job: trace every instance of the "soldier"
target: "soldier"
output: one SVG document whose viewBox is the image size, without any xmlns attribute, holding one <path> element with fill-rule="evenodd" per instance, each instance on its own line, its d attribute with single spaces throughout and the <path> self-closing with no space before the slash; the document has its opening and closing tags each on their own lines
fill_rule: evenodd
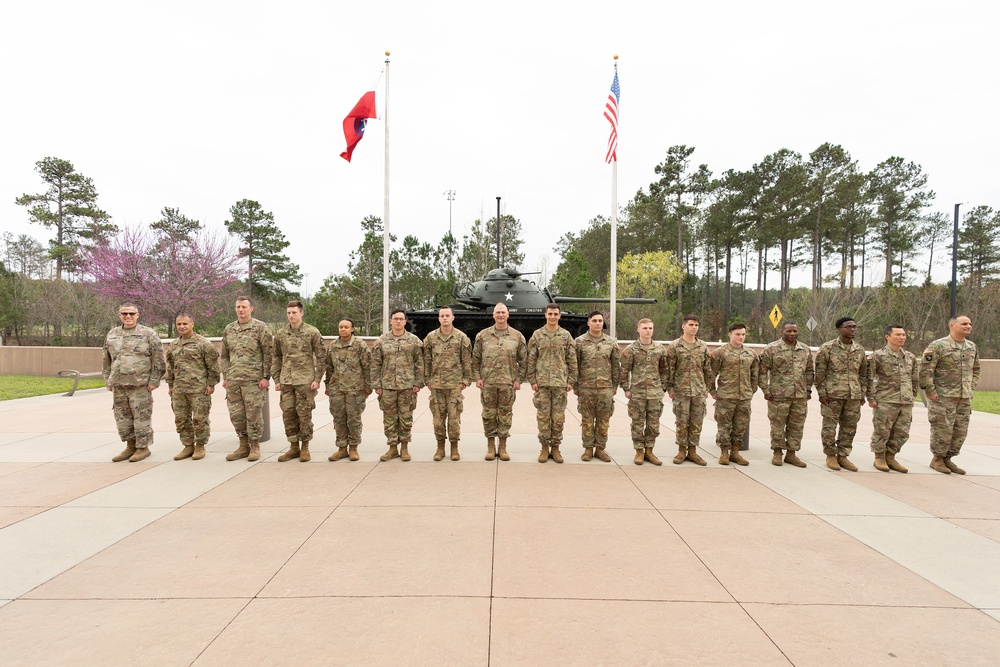
<svg viewBox="0 0 1000 667">
<path fill-rule="evenodd" d="M 190 457 L 195 461 L 204 458 L 206 445 L 210 435 L 210 411 L 215 385 L 220 382 L 219 354 L 214 345 L 202 336 L 194 332 L 194 321 L 188 313 L 182 313 L 176 317 L 175 324 L 179 336 L 169 346 L 166 353 L 166 372 L 164 379 L 167 384 L 176 426 L 183 448 L 173 459 L 180 460 Z"/>
<path fill-rule="evenodd" d="M 536 418 L 541 449 L 538 460 L 541 464 L 551 458 L 557 463 L 563 463 L 564 459 L 559 450 L 563 433 L 568 392 L 572 390 L 577 378 L 577 366 L 574 341 L 570 333 L 558 325 L 562 310 L 557 304 L 549 303 L 545 310 L 546 324 L 533 333 L 528 343 L 527 364 L 527 378 L 534 392 L 533 403 L 536 408 Z"/>
<path fill-rule="evenodd" d="M 761 354 L 760 359 L 758 384 L 768 402 L 768 415 L 770 422 L 772 458 L 771 463 L 776 466 L 782 466 L 782 449 L 787 450 L 783 461 L 803 469 L 807 465 L 795 454 L 799 450 L 814 379 L 814 369 L 812 355 L 809 347 L 797 341 L 798 329 L 794 322 L 787 322 L 780 328 L 781 338 L 767 345 Z"/>
<path fill-rule="evenodd" d="M 440 327 L 427 335 L 424 341 L 424 376 L 431 393 L 430 402 L 437 445 L 434 461 L 441 461 L 445 454 L 444 446 L 446 438 L 450 440 L 450 458 L 454 461 L 461 460 L 458 448 L 461 432 L 461 417 L 464 402 L 463 393 L 466 387 L 472 384 L 471 351 L 471 342 L 466 334 L 453 326 L 454 314 L 450 306 L 439 308 L 438 316 Z"/>
<path fill-rule="evenodd" d="M 621 354 L 620 383 L 628 402 L 628 413 L 631 420 L 631 435 L 635 452 L 634 464 L 642 465 L 644 460 L 658 466 L 663 464 L 653 452 L 660 425 L 659 420 L 662 413 L 663 397 L 668 380 L 667 352 L 665 347 L 653 340 L 654 324 L 650 319 L 639 319 L 637 327 L 639 338 L 628 346 Z"/>
<path fill-rule="evenodd" d="M 870 444 L 871 450 L 875 455 L 874 468 L 884 472 L 894 471 L 905 473 L 909 471 L 895 460 L 895 456 L 908 439 L 912 416 L 912 408 L 919 384 L 916 356 L 903 348 L 907 338 L 906 330 L 898 325 L 889 325 L 883 333 L 887 343 L 885 347 L 873 353 L 869 362 L 869 375 L 866 392 L 869 406 L 874 409 L 873 420 L 873 432 Z"/>
<path fill-rule="evenodd" d="M 839 337 L 822 345 L 815 358 L 815 385 L 821 407 L 823 422 L 821 435 L 827 466 L 833 470 L 845 469 L 854 472 L 858 470 L 849 458 L 868 384 L 868 362 L 865 349 L 854 341 L 857 331 L 857 324 L 850 317 L 842 317 L 835 322 Z"/>
<path fill-rule="evenodd" d="M 138 324 L 138 309 L 133 303 L 124 303 L 119 307 L 120 326 L 114 327 L 107 335 L 103 351 L 103 378 L 108 391 L 113 392 L 113 412 L 121 440 L 126 443 L 126 448 L 112 459 L 116 463 L 127 459 L 131 462 L 141 461 L 150 455 L 149 446 L 154 438 L 151 425 L 152 399 L 151 392 L 158 387 L 165 368 L 162 344 L 154 329 Z"/>
<path fill-rule="evenodd" d="M 263 403 L 267 400 L 273 351 L 273 336 L 265 323 L 252 317 L 253 307 L 248 297 L 238 296 L 235 307 L 237 320 L 227 325 L 223 333 L 221 368 L 227 403 L 232 424 L 239 438 L 239 448 L 225 457 L 230 462 L 246 457 L 250 461 L 257 461 L 260 456 L 260 439 L 263 432 Z"/>
<path fill-rule="evenodd" d="M 367 397 L 371 394 L 370 376 L 371 370 L 371 354 L 367 344 L 353 335 L 354 321 L 345 318 L 338 323 L 339 338 L 330 345 L 325 362 L 326 393 L 329 397 L 329 408 L 334 421 L 336 436 L 337 451 L 330 455 L 329 460 L 333 462 L 347 457 L 351 461 L 359 461 L 358 447 L 361 443 L 362 427 L 362 415 L 365 409 Z"/>
<path fill-rule="evenodd" d="M 581 457 L 582 461 L 590 461 L 595 456 L 602 462 L 612 461 L 605 450 L 608 438 L 609 422 L 614 410 L 614 398 L 620 379 L 620 354 L 616 340 L 603 332 L 604 319 L 602 311 L 593 311 L 588 316 L 588 332 L 576 338 L 575 343 L 576 360 L 578 368 L 577 380 L 574 391 L 578 398 L 578 408 L 582 421 L 582 436 L 584 451 Z"/>
<path fill-rule="evenodd" d="M 320 331 L 313 326 L 303 322 L 304 306 L 299 300 L 293 300 L 286 305 L 287 324 L 274 335 L 274 351 L 270 375 L 275 379 L 275 389 L 280 395 L 280 403 L 286 437 L 289 441 L 289 449 L 277 458 L 278 462 L 284 462 L 298 457 L 301 463 L 312 460 L 308 445 L 313 436 L 313 426 L 312 413 L 315 408 L 315 396 L 323 376 L 323 369 L 326 353 Z"/>
<path fill-rule="evenodd" d="M 731 462 L 745 466 L 750 463 L 739 454 L 744 434 L 750 423 L 752 397 L 757 389 L 759 378 L 759 360 L 756 354 L 744 346 L 746 335 L 746 325 L 740 321 L 729 326 L 729 343 L 714 350 L 711 355 L 711 364 L 713 379 L 709 384 L 711 396 L 715 399 L 714 417 L 717 424 L 717 444 L 720 449 L 719 463 L 726 466 Z"/>
<path fill-rule="evenodd" d="M 971 318 L 963 315 L 949 319 L 949 336 L 933 341 L 924 351 L 919 372 L 919 383 L 928 400 L 928 417 L 931 427 L 930 445 L 933 456 L 930 468 L 942 473 L 966 474 L 951 459 L 959 454 L 967 434 L 971 413 L 971 400 L 980 376 L 980 363 L 976 344 L 966 339 L 972 332 Z"/>
<path fill-rule="evenodd" d="M 705 412 L 708 387 L 712 381 L 711 359 L 707 345 L 696 336 L 701 323 L 696 315 L 685 315 L 682 321 L 682 336 L 667 345 L 668 361 L 668 377 L 667 390 L 672 401 L 675 418 L 678 453 L 673 460 L 673 464 L 681 464 L 685 459 L 702 466 L 708 465 L 697 453 Z"/>
<path fill-rule="evenodd" d="M 383 424 L 388 446 L 388 451 L 379 458 L 382 462 L 398 457 L 405 462 L 412 460 L 407 447 L 410 440 L 417 394 L 424 384 L 423 344 L 417 336 L 405 330 L 406 322 L 405 312 L 401 309 L 394 309 L 390 316 L 390 331 L 379 337 L 372 351 L 371 384 L 379 398 L 379 403 L 383 413 Z"/>
<path fill-rule="evenodd" d="M 509 312 L 505 304 L 499 303 L 494 307 L 493 316 L 495 325 L 479 332 L 476 337 L 472 355 L 472 371 L 477 388 L 481 389 L 482 418 L 488 449 L 484 460 L 491 461 L 499 455 L 501 461 L 510 461 L 506 446 L 512 421 L 512 408 L 523 377 L 526 373 L 527 344 L 523 335 L 508 325 Z M 499 452 L 495 449 L 499 438 Z"/>
</svg>

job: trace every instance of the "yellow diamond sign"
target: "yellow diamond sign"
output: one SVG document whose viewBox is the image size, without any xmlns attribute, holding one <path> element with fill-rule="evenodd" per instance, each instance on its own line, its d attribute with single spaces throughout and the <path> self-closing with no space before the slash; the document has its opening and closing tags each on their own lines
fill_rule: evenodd
<svg viewBox="0 0 1000 667">
<path fill-rule="evenodd" d="M 779 305 L 775 305 L 769 315 L 769 319 L 776 330 L 779 324 L 782 319 L 782 314 L 778 306 Z"/>
</svg>

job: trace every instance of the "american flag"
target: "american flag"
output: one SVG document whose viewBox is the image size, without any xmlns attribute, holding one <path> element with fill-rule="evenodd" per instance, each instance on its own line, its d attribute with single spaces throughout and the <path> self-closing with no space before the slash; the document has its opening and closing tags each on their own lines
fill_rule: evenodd
<svg viewBox="0 0 1000 667">
<path fill-rule="evenodd" d="M 611 126 L 606 157 L 606 163 L 617 161 L 616 148 L 617 150 L 618 112 L 618 103 L 620 96 L 620 88 L 617 71 L 616 69 L 610 92 L 608 97 L 604 114 Z"/>
</svg>

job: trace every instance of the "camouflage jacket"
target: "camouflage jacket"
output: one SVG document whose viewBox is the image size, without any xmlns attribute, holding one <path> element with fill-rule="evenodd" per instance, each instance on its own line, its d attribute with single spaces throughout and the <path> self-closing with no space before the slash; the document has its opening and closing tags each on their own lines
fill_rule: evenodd
<svg viewBox="0 0 1000 667">
<path fill-rule="evenodd" d="M 759 360 L 757 354 L 745 346 L 737 348 L 728 343 L 714 350 L 710 356 L 713 379 L 709 384 L 710 390 L 714 391 L 717 398 L 732 400 L 748 400 L 752 398 L 758 387 L 759 375 Z"/>
<path fill-rule="evenodd" d="M 527 344 L 522 333 L 509 326 L 503 330 L 498 330 L 495 325 L 479 332 L 476 337 L 472 355 L 472 370 L 474 379 L 483 381 L 485 386 L 510 386 L 526 377 Z"/>
<path fill-rule="evenodd" d="M 920 363 L 919 376 L 920 387 L 928 394 L 936 393 L 939 397 L 958 398 L 971 398 L 979 380 L 981 370 L 977 347 L 973 342 L 967 339 L 961 343 L 957 342 L 950 335 L 934 341 L 927 346 Z"/>
<path fill-rule="evenodd" d="M 558 327 L 555 332 L 550 332 L 543 326 L 535 331 L 528 342 L 526 379 L 529 384 L 550 387 L 564 387 L 577 383 L 577 365 L 574 341 L 570 333 L 565 329 Z"/>
<path fill-rule="evenodd" d="M 322 380 L 324 361 L 326 354 L 322 337 L 318 329 L 302 321 L 297 332 L 288 324 L 274 335 L 274 352 L 271 367 L 271 375 L 276 383 L 292 385 L 309 385 Z"/>
<path fill-rule="evenodd" d="M 372 389 L 385 389 L 398 390 L 415 388 L 422 388 L 424 384 L 423 344 L 417 336 L 408 332 L 397 338 L 391 331 L 378 338 L 372 351 L 371 378 Z"/>
<path fill-rule="evenodd" d="M 799 341 L 793 346 L 786 344 L 781 338 L 765 346 L 760 356 L 758 385 L 764 393 L 770 393 L 774 399 L 803 399 L 808 398 L 807 392 L 811 390 L 814 380 L 814 369 L 811 349 Z"/>
<path fill-rule="evenodd" d="M 632 343 L 622 352 L 620 362 L 620 386 L 626 392 L 631 392 L 631 397 L 641 399 L 655 399 L 663 397 L 668 380 L 668 361 L 666 347 L 655 341 L 646 347 L 637 340 Z"/>
<path fill-rule="evenodd" d="M 869 375 L 866 392 L 868 401 L 875 401 L 881 404 L 913 404 L 918 388 L 918 371 L 916 357 L 910 352 L 902 349 L 897 352 L 886 346 L 872 354 L 869 364 Z"/>
<path fill-rule="evenodd" d="M 252 319 L 247 323 L 242 325 L 237 321 L 231 323 L 224 328 L 221 357 L 221 369 L 224 379 L 228 382 L 258 382 L 262 379 L 270 379 L 273 350 L 273 337 L 267 325 L 260 320 Z"/>
<path fill-rule="evenodd" d="M 165 370 L 165 362 L 162 343 L 157 333 L 153 329 L 137 323 L 132 329 L 126 329 L 120 325 L 112 329 L 107 335 L 103 350 L 103 378 L 106 386 L 158 386 Z"/>
<path fill-rule="evenodd" d="M 814 380 L 818 397 L 822 398 L 827 397 L 837 399 L 864 400 L 869 378 L 868 360 L 865 348 L 853 340 L 850 346 L 844 345 L 838 337 L 837 339 L 822 344 L 816 356 Z"/>
<path fill-rule="evenodd" d="M 424 341 L 423 355 L 424 359 L 424 375 L 427 385 L 433 389 L 452 389 L 473 384 L 472 375 L 472 343 L 465 333 L 457 329 L 445 336 L 439 327 L 427 335 Z"/>
<path fill-rule="evenodd" d="M 711 360 L 708 348 L 704 341 L 697 339 L 692 343 L 688 343 L 681 337 L 668 344 L 667 348 L 668 360 L 668 372 L 667 391 L 682 396 L 704 396 L 712 382 Z"/>
<path fill-rule="evenodd" d="M 216 385 L 220 382 L 219 354 L 214 345 L 201 335 L 194 333 L 188 339 L 179 337 L 170 343 L 166 353 L 166 372 L 163 380 L 173 389 L 180 393 L 203 393 L 207 387 Z"/>
<path fill-rule="evenodd" d="M 330 344 L 325 361 L 325 382 L 329 393 L 370 393 L 371 353 L 365 341 L 352 335 L 348 341 L 344 342 L 339 336 Z"/>
<path fill-rule="evenodd" d="M 576 362 L 578 367 L 577 382 L 573 389 L 607 389 L 616 390 L 620 382 L 621 357 L 616 340 L 609 335 L 603 333 L 599 339 L 595 339 L 587 332 L 575 339 Z"/>
</svg>

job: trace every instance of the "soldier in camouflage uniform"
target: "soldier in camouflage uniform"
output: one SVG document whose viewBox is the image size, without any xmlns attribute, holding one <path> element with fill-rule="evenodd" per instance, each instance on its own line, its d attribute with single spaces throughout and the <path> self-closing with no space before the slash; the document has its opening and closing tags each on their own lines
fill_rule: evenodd
<svg viewBox="0 0 1000 667">
<path fill-rule="evenodd" d="M 653 340 L 654 324 L 650 319 L 639 319 L 637 327 L 638 339 L 632 343 L 622 352 L 620 360 L 620 384 L 628 401 L 628 413 L 631 420 L 631 435 L 635 452 L 634 464 L 641 465 L 646 461 L 658 466 L 663 463 L 653 452 L 659 432 L 665 389 L 669 380 L 666 348 Z"/>
<path fill-rule="evenodd" d="M 868 361 L 865 349 L 854 340 L 858 327 L 852 318 L 843 317 L 837 320 L 836 325 L 839 337 L 822 345 L 815 358 L 815 385 L 821 407 L 823 422 L 821 435 L 827 466 L 833 470 L 845 469 L 856 473 L 858 469 L 849 459 L 868 384 Z"/>
<path fill-rule="evenodd" d="M 873 353 L 869 362 L 869 375 L 866 393 L 869 405 L 873 410 L 873 432 L 869 446 L 875 455 L 874 468 L 884 472 L 894 471 L 906 473 L 907 469 L 896 461 L 895 456 L 908 439 L 912 416 L 912 409 L 919 384 L 916 356 L 903 348 L 907 338 L 906 330 L 898 325 L 889 325 L 884 332 L 887 346 Z"/>
<path fill-rule="evenodd" d="M 107 335 L 103 351 L 103 376 L 106 388 L 113 393 L 113 410 L 120 439 L 126 443 L 126 448 L 112 459 L 115 463 L 126 460 L 133 462 L 141 461 L 150 455 L 149 446 L 154 438 L 151 425 L 152 399 L 151 392 L 157 388 L 166 368 L 161 340 L 153 329 L 138 324 L 138 309 L 133 303 L 124 303 L 119 310 L 119 316 L 122 324 L 112 329 Z"/>
<path fill-rule="evenodd" d="M 697 452 L 706 409 L 706 399 L 712 379 L 711 360 L 707 345 L 696 336 L 701 323 L 696 315 L 686 315 L 682 321 L 682 336 L 667 345 L 668 361 L 668 378 L 667 391 L 672 400 L 675 418 L 678 453 L 673 460 L 674 465 L 688 460 L 702 466 L 708 465 Z"/>
<path fill-rule="evenodd" d="M 275 334 L 271 373 L 275 381 L 275 389 L 279 392 L 285 433 L 290 445 L 288 450 L 277 458 L 280 463 L 296 458 L 303 462 L 311 461 L 309 444 L 313 436 L 313 426 L 312 413 L 315 407 L 315 396 L 322 380 L 326 353 L 320 331 L 313 326 L 303 322 L 304 307 L 299 300 L 288 302 L 286 309 L 288 324 Z"/>
<path fill-rule="evenodd" d="M 809 347 L 797 341 L 798 329 L 794 322 L 788 322 L 781 326 L 781 338 L 766 346 L 759 358 L 759 385 L 768 404 L 768 415 L 770 423 L 772 458 L 771 463 L 776 466 L 782 466 L 782 450 L 786 450 L 784 462 L 802 468 L 807 466 L 795 453 L 799 450 L 814 379 L 814 368 L 812 354 Z"/>
<path fill-rule="evenodd" d="M 739 454 L 743 436 L 750 423 L 752 397 L 757 389 L 759 378 L 759 359 L 753 351 L 744 346 L 746 334 L 746 325 L 740 321 L 729 326 L 729 343 L 718 348 L 711 353 L 711 365 L 713 380 L 709 384 L 711 396 L 715 399 L 714 417 L 717 424 L 717 444 L 720 449 L 719 463 L 726 466 L 731 462 L 745 466 L 750 463 Z"/>
<path fill-rule="evenodd" d="M 348 318 L 338 323 L 339 337 L 329 346 L 325 364 L 326 393 L 329 397 L 329 408 L 333 418 L 338 450 L 329 456 L 329 461 L 336 461 L 347 457 L 351 461 L 359 461 L 358 447 L 361 443 L 362 427 L 362 415 L 365 409 L 367 397 L 371 394 L 370 376 L 371 370 L 371 355 L 368 345 L 362 340 L 354 336 L 354 322 Z"/>
<path fill-rule="evenodd" d="M 950 335 L 932 342 L 924 351 L 919 370 L 919 383 L 928 400 L 928 417 L 931 427 L 930 446 L 933 456 L 930 468 L 942 473 L 966 474 L 951 459 L 959 454 L 967 435 L 971 412 L 971 401 L 980 376 L 980 364 L 977 347 L 972 341 L 966 340 L 972 330 L 971 318 L 965 316 L 957 316 L 949 320 Z"/>
<path fill-rule="evenodd" d="M 593 311 L 588 316 L 589 331 L 575 339 L 576 360 L 578 371 L 574 391 L 578 397 L 578 408 L 582 421 L 581 429 L 584 451 L 581 457 L 582 461 L 590 461 L 595 456 L 602 462 L 612 461 L 605 450 L 608 439 L 609 422 L 614 410 L 614 398 L 620 379 L 620 354 L 616 340 L 603 332 L 604 320 L 602 311 Z"/>
<path fill-rule="evenodd" d="M 426 382 L 431 392 L 430 403 L 437 446 L 434 461 L 444 459 L 446 438 L 450 440 L 450 458 L 454 461 L 461 460 L 458 447 L 461 434 L 461 416 L 464 404 L 463 393 L 466 387 L 472 384 L 472 370 L 471 366 L 472 344 L 467 335 L 453 326 L 454 316 L 451 307 L 446 306 L 439 309 L 438 316 L 440 327 L 427 335 L 424 341 L 424 373 Z"/>
<path fill-rule="evenodd" d="M 239 448 L 225 457 L 229 462 L 244 458 L 254 462 L 260 458 L 260 441 L 263 431 L 263 407 L 269 387 L 273 350 L 273 336 L 265 323 L 252 317 L 253 307 L 248 297 L 239 296 L 235 306 L 237 320 L 227 325 L 223 332 L 221 359 L 221 369 L 231 421 L 239 438 Z"/>
<path fill-rule="evenodd" d="M 559 451 L 563 434 L 568 393 L 577 379 L 577 365 L 574 340 L 569 332 L 558 325 L 562 309 L 556 304 L 547 304 L 545 311 L 546 324 L 534 332 L 528 342 L 527 353 L 527 379 L 534 391 L 533 403 L 536 408 L 536 418 L 541 451 L 537 460 L 543 464 L 551 457 L 557 464 L 565 461 Z"/>
<path fill-rule="evenodd" d="M 378 396 L 383 415 L 383 424 L 388 446 L 388 451 L 379 458 L 384 462 L 399 457 L 403 462 L 412 460 L 407 447 L 410 441 L 417 394 L 424 384 L 423 344 L 417 336 L 405 330 L 406 320 L 405 313 L 401 308 L 391 312 L 390 320 L 391 330 L 378 338 L 372 351 L 371 384 Z"/>
<path fill-rule="evenodd" d="M 166 372 L 164 379 L 169 388 L 168 394 L 171 398 L 171 406 L 175 416 L 175 425 L 183 447 L 182 451 L 175 456 L 173 460 L 182 460 L 189 457 L 196 461 L 205 457 L 205 447 L 210 436 L 210 411 L 215 385 L 220 382 L 219 354 L 214 345 L 202 336 L 194 332 L 194 323 L 190 314 L 184 313 L 177 316 L 175 324 L 179 336 L 169 346 L 166 353 Z"/>
<path fill-rule="evenodd" d="M 498 438 L 502 461 L 509 461 L 506 446 L 512 421 L 512 408 L 522 379 L 526 374 L 527 345 L 523 335 L 508 325 L 509 310 L 502 302 L 494 307 L 493 316 L 495 325 L 479 332 L 474 343 L 472 357 L 472 371 L 477 388 L 481 389 L 482 419 L 488 446 L 486 460 L 493 460 L 496 455 L 496 442 Z"/>
</svg>

